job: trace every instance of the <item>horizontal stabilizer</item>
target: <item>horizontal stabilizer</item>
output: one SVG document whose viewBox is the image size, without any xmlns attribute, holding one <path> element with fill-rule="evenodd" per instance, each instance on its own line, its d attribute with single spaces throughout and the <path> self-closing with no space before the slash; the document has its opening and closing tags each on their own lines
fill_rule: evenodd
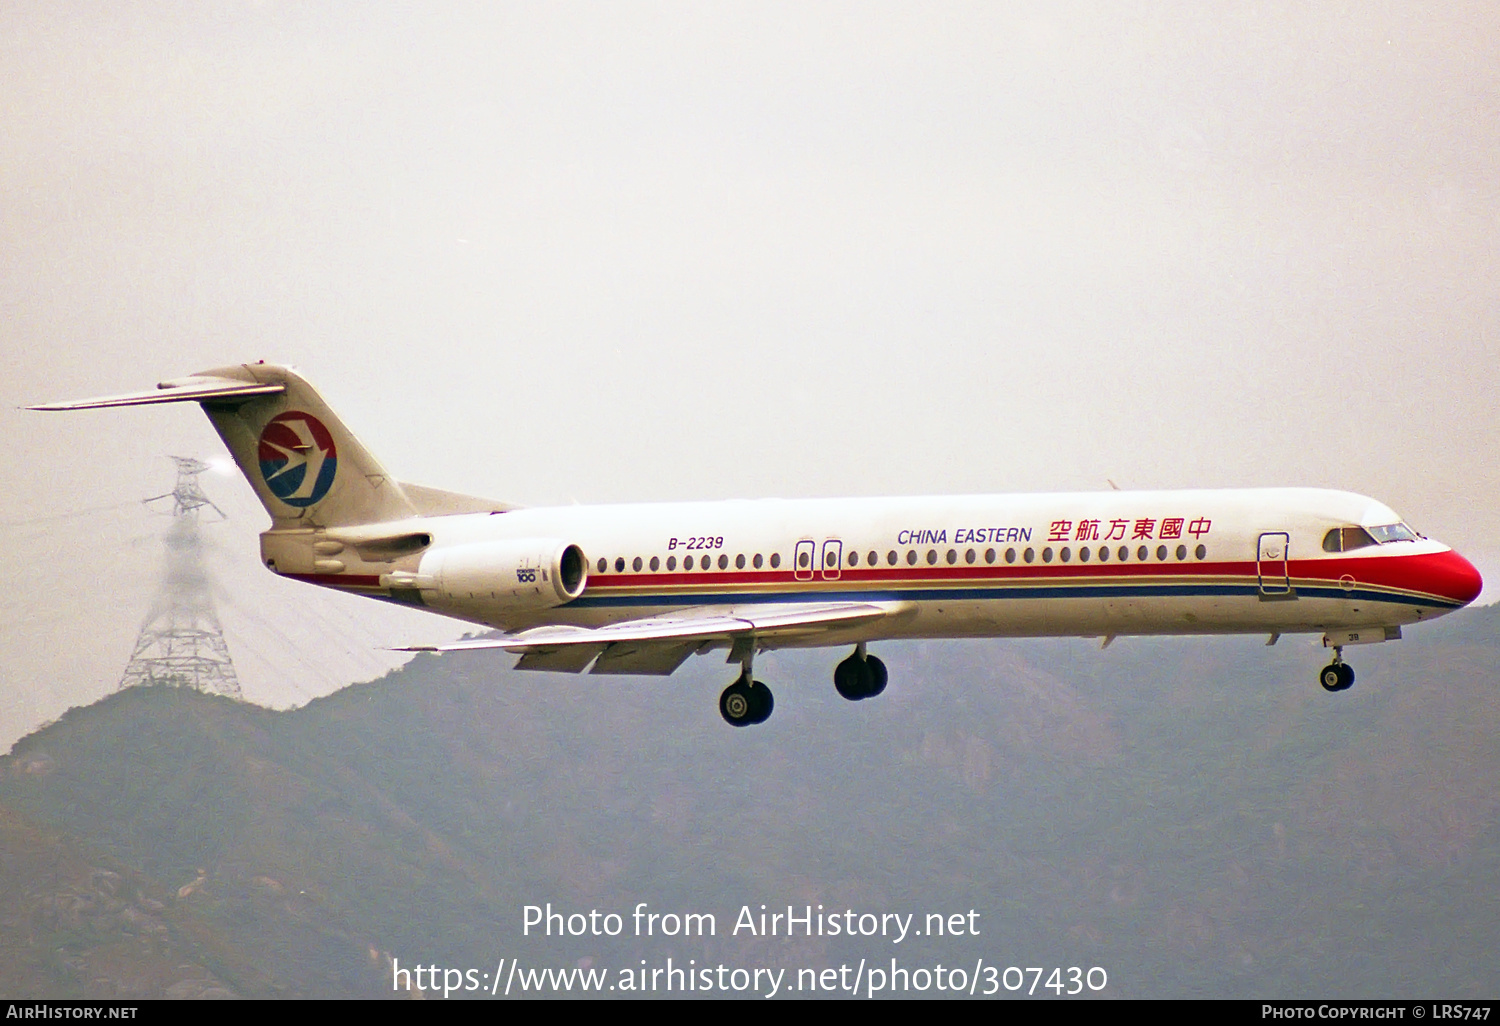
<svg viewBox="0 0 1500 1026">
<path fill-rule="evenodd" d="M 67 402 L 52 403 L 27 407 L 27 409 L 43 411 L 64 411 L 193 401 L 202 402 L 243 399 L 285 392 L 286 386 L 280 383 L 259 383 L 218 377 L 189 377 L 160 383 L 156 389 L 132 393 Z"/>
</svg>

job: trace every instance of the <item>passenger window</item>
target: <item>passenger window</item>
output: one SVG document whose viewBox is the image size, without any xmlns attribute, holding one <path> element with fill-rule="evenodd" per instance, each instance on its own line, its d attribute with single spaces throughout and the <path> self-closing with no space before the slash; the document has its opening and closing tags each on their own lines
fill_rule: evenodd
<svg viewBox="0 0 1500 1026">
<path fill-rule="evenodd" d="M 985 551 L 985 562 L 988 564 L 995 564 L 997 557 L 996 549 L 990 548 Z"/>
<path fill-rule="evenodd" d="M 676 556 L 669 556 L 666 565 L 668 571 L 675 571 L 677 562 Z"/>
<path fill-rule="evenodd" d="M 953 549 L 949 549 L 946 556 L 946 560 L 949 565 L 954 565 L 957 561 L 957 552 Z"/>
<path fill-rule="evenodd" d="M 693 556 L 689 555 L 684 558 L 683 565 L 684 570 L 692 570 L 695 564 L 695 560 Z"/>
<path fill-rule="evenodd" d="M 1137 559 L 1140 561 L 1146 561 L 1149 556 L 1149 548 L 1143 545 L 1137 549 Z"/>
<path fill-rule="evenodd" d="M 915 565 L 917 562 L 917 554 L 915 550 L 908 550 L 907 557 L 907 561 L 908 565 Z"/>
<path fill-rule="evenodd" d="M 660 564 L 659 557 L 653 556 L 650 561 L 649 566 L 651 571 L 654 572 L 658 571 Z"/>
<path fill-rule="evenodd" d="M 780 558 L 779 553 L 772 553 L 770 557 L 770 565 L 772 569 L 778 568 L 780 563 Z"/>
<path fill-rule="evenodd" d="M 836 564 L 837 558 L 837 552 L 830 550 L 825 553 L 825 566 L 831 568 Z"/>
<path fill-rule="evenodd" d="M 729 561 L 727 554 L 721 554 L 718 558 L 718 567 L 722 570 L 727 569 Z"/>
<path fill-rule="evenodd" d="M 930 549 L 927 555 L 927 563 L 930 565 L 935 565 L 938 558 L 937 551 L 934 549 Z"/>
<path fill-rule="evenodd" d="M 606 558 L 602 557 L 598 559 L 597 568 L 597 572 L 601 573 L 605 573 L 607 569 L 608 563 Z"/>
<path fill-rule="evenodd" d="M 1005 553 L 1005 559 L 1008 564 L 1013 564 L 1016 559 L 1016 550 L 1013 548 L 1008 548 Z M 1027 562 L 1031 561 L 1028 557 Z"/>
<path fill-rule="evenodd" d="M 1119 547 L 1117 554 L 1119 560 L 1123 562 L 1128 561 L 1129 555 L 1129 551 L 1128 547 L 1123 545 Z"/>
<path fill-rule="evenodd" d="M 1024 561 L 1029 564 L 1034 561 L 1034 550 L 1028 547 L 1024 553 Z"/>
<path fill-rule="evenodd" d="M 1201 561 L 1205 559 L 1207 554 L 1206 545 L 1200 544 L 1196 547 L 1195 554 L 1196 558 Z"/>
<path fill-rule="evenodd" d="M 736 555 L 735 562 L 736 568 L 742 570 L 746 567 L 746 557 L 742 553 Z"/>
<path fill-rule="evenodd" d="M 1158 547 L 1156 555 L 1159 561 L 1165 561 L 1168 557 L 1168 550 L 1166 546 L 1162 545 Z"/>
<path fill-rule="evenodd" d="M 632 567 L 633 571 L 640 572 L 644 565 L 641 557 L 638 556 L 633 558 Z"/>
<path fill-rule="evenodd" d="M 763 564 L 763 558 L 760 553 L 756 553 L 753 558 L 753 567 L 756 569 L 760 569 Z"/>
<path fill-rule="evenodd" d="M 867 562 L 869 566 L 874 567 L 878 564 L 878 554 L 872 550 L 868 553 Z"/>
<path fill-rule="evenodd" d="M 1060 551 L 1060 560 L 1065 563 L 1070 561 L 1071 557 L 1071 549 L 1065 545 Z"/>
<path fill-rule="evenodd" d="M 967 564 L 974 564 L 977 559 L 977 552 L 973 549 L 968 549 L 965 555 L 965 560 Z"/>
<path fill-rule="evenodd" d="M 1080 548 L 1079 557 L 1081 562 L 1088 562 L 1090 557 L 1090 550 L 1087 546 Z"/>
<path fill-rule="evenodd" d="M 848 555 L 848 561 L 850 566 L 857 566 L 859 561 L 859 555 L 857 551 L 851 550 Z"/>
<path fill-rule="evenodd" d="M 1177 560 L 1181 561 L 1186 560 L 1188 552 L 1186 545 L 1179 545 L 1176 549 L 1176 553 L 1175 553 Z"/>
<path fill-rule="evenodd" d="M 1044 563 L 1051 563 L 1053 556 L 1053 550 L 1049 547 L 1045 547 L 1042 551 L 1042 559 Z"/>
<path fill-rule="evenodd" d="M 888 565 L 895 566 L 898 561 L 898 553 L 894 550 L 890 550 L 887 555 L 887 561 Z"/>
<path fill-rule="evenodd" d="M 798 554 L 798 566 L 805 569 L 810 565 L 810 554 L 805 551 Z"/>
<path fill-rule="evenodd" d="M 1102 562 L 1108 561 L 1110 556 L 1110 552 L 1107 546 L 1101 546 L 1099 553 L 1099 560 Z"/>
<path fill-rule="evenodd" d="M 618 557 L 615 562 L 615 568 L 616 572 L 624 572 L 626 563 L 623 557 Z"/>
</svg>

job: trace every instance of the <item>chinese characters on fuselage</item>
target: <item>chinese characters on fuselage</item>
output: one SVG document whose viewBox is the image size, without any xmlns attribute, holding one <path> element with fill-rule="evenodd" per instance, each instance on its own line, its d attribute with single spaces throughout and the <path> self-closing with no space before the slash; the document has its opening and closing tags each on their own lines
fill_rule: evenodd
<svg viewBox="0 0 1500 1026">
<path fill-rule="evenodd" d="M 1211 531 L 1211 519 L 1199 517 L 1189 522 L 1183 517 L 1162 518 L 1121 518 L 1108 520 L 1086 519 L 1075 521 L 1064 519 L 1051 521 L 1047 541 L 1106 541 L 1147 539 L 1166 540 L 1181 539 L 1187 534 L 1199 540 Z"/>
<path fill-rule="evenodd" d="M 1199 540 L 1210 533 L 1212 520 L 1201 516 L 1191 520 L 1185 517 L 1055 520 L 1050 522 L 1046 540 L 1050 542 L 1093 541 L 1175 540 L 1190 536 Z M 952 529 L 904 529 L 896 535 L 896 545 L 931 545 L 950 544 L 966 544 L 1028 542 L 1032 540 L 1033 529 L 1029 527 L 960 527 Z"/>
</svg>

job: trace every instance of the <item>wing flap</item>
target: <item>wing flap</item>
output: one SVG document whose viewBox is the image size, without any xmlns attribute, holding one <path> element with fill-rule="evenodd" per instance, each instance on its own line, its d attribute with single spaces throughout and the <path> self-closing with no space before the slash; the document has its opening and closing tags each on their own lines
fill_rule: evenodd
<svg viewBox="0 0 1500 1026">
<path fill-rule="evenodd" d="M 505 637 L 459 641 L 444 644 L 402 647 L 399 651 L 463 651 L 493 649 L 517 652 L 545 651 L 580 646 L 603 646 L 630 643 L 681 643 L 691 650 L 704 641 L 732 639 L 746 634 L 761 639 L 801 636 L 882 619 L 906 611 L 908 602 L 853 602 L 849 603 L 809 603 L 792 605 L 764 603 L 690 609 L 667 616 L 626 621 L 601 627 L 545 626 Z"/>
<path fill-rule="evenodd" d="M 698 647 L 697 643 L 647 642 L 617 642 L 607 647 L 589 672 L 593 674 L 671 675 Z"/>
<path fill-rule="evenodd" d="M 582 672 L 606 647 L 601 645 L 574 645 L 549 648 L 536 648 L 525 651 L 515 665 L 515 669 L 576 673 Z"/>
</svg>

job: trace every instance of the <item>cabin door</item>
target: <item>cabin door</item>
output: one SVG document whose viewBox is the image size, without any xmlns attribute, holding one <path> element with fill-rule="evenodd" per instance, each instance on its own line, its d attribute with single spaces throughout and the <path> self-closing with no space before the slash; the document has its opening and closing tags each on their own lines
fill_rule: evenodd
<svg viewBox="0 0 1500 1026">
<path fill-rule="evenodd" d="M 1260 594 L 1264 596 L 1287 596 L 1291 594 L 1288 565 L 1289 535 L 1284 532 L 1267 532 L 1259 535 L 1258 544 L 1257 566 Z"/>
</svg>

